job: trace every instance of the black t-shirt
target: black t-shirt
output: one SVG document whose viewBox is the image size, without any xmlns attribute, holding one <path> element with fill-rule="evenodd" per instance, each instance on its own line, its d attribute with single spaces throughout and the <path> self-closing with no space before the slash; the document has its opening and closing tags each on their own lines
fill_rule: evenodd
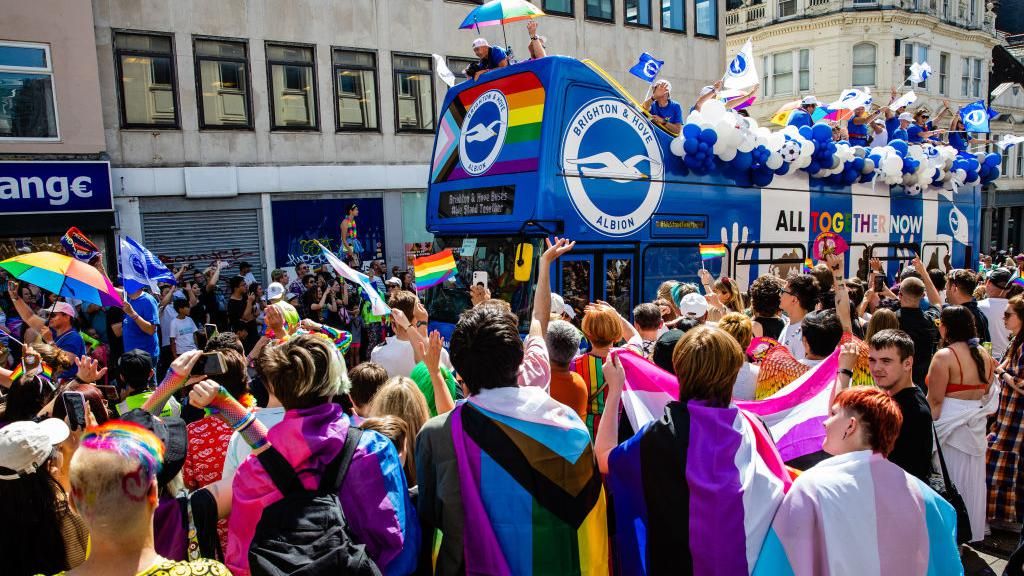
<svg viewBox="0 0 1024 576">
<path fill-rule="evenodd" d="M 229 327 L 233 331 L 245 326 L 245 322 L 242 321 L 242 317 L 245 312 L 247 301 L 244 299 L 239 299 L 229 298 L 227 304 L 227 311 Z"/>
<path fill-rule="evenodd" d="M 109 351 L 109 361 L 110 367 L 116 366 L 119 358 L 124 352 L 123 336 L 115 336 L 113 329 L 114 326 L 121 326 L 124 318 L 124 313 L 122 309 L 115 306 L 105 308 L 105 315 L 106 329 Z"/>
<path fill-rule="evenodd" d="M 907 333 L 915 343 L 914 363 L 912 376 L 914 383 L 923 390 L 927 390 L 925 379 L 930 365 L 931 359 L 935 351 L 939 336 L 935 321 L 938 317 L 937 310 L 933 307 L 924 312 L 919 308 L 900 308 L 896 313 L 899 319 L 900 329 Z"/>
<path fill-rule="evenodd" d="M 891 396 L 899 405 L 903 418 L 901 428 L 893 449 L 888 458 L 893 463 L 898 465 L 908 473 L 926 482 L 932 471 L 932 455 L 933 443 L 931 410 L 924 394 L 918 386 L 911 386 Z"/>
<path fill-rule="evenodd" d="M 781 336 L 786 324 L 782 318 L 778 317 L 757 317 L 753 320 L 762 326 L 763 337 L 767 337 L 777 340 Z"/>
</svg>

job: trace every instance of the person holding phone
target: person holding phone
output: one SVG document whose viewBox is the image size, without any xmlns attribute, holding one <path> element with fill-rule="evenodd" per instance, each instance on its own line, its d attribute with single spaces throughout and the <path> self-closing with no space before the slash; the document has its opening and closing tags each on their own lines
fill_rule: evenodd
<svg viewBox="0 0 1024 576">
<path fill-rule="evenodd" d="M 44 342 L 48 342 L 77 357 L 86 354 L 86 349 L 83 339 L 75 328 L 77 313 L 74 307 L 67 302 L 59 301 L 53 304 L 49 318 L 45 321 L 39 316 L 34 313 L 32 308 L 19 296 L 17 282 L 8 282 L 8 293 L 17 311 L 23 322 L 39 332 Z M 58 378 L 68 378 L 73 377 L 75 372 L 74 368 L 69 368 L 54 376 Z"/>
</svg>

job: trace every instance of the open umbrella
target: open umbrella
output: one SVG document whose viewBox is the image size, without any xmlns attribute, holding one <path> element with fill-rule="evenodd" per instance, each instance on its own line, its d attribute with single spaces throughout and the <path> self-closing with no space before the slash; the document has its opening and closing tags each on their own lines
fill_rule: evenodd
<svg viewBox="0 0 1024 576">
<path fill-rule="evenodd" d="M 465 29 L 478 28 L 482 26 L 501 25 L 506 46 L 508 43 L 505 34 L 504 24 L 544 16 L 544 12 L 526 0 L 491 0 L 472 10 L 462 22 L 459 29 Z"/>
<path fill-rule="evenodd" d="M 800 107 L 801 103 L 801 100 L 797 100 L 786 103 L 778 109 L 771 119 L 771 123 L 782 126 L 786 126 L 793 111 Z"/>
<path fill-rule="evenodd" d="M 122 299 L 107 277 L 94 267 L 70 257 L 53 252 L 41 251 L 16 256 L 0 262 L 0 267 L 19 280 L 39 287 L 59 295 L 103 306 L 123 306 Z"/>
</svg>

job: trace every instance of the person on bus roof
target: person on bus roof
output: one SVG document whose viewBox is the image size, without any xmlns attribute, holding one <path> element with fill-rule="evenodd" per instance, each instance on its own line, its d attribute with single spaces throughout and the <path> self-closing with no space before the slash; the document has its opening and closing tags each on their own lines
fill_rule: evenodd
<svg viewBox="0 0 1024 576">
<path fill-rule="evenodd" d="M 799 108 L 793 111 L 789 118 L 788 125 L 796 126 L 798 128 L 804 126 L 812 126 L 814 122 L 812 115 L 816 108 L 823 104 L 812 95 L 808 95 L 801 100 L 801 104 Z"/>
<path fill-rule="evenodd" d="M 682 127 L 683 118 L 681 105 L 670 98 L 672 86 L 667 79 L 659 79 L 654 82 L 651 95 L 643 104 L 643 108 L 650 113 L 652 121 L 665 130 L 673 134 L 679 134 Z"/>
<path fill-rule="evenodd" d="M 490 46 L 488 41 L 484 38 L 478 38 L 473 41 L 472 47 L 475 55 L 480 59 L 473 77 L 474 80 L 478 80 L 482 74 L 491 70 L 508 66 L 509 62 L 506 52 L 502 48 L 495 46 Z"/>
</svg>

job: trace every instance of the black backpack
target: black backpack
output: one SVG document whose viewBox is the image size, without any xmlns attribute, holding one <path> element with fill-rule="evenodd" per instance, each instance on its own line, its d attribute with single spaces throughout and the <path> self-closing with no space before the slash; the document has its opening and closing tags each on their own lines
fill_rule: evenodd
<svg viewBox="0 0 1024 576">
<path fill-rule="evenodd" d="M 364 546 L 355 542 L 348 529 L 338 495 L 362 431 L 350 426 L 342 451 L 327 466 L 316 491 L 306 491 L 295 471 L 284 457 L 273 446 L 259 454 L 258 459 L 284 497 L 265 509 L 258 523 L 248 552 L 250 571 L 253 576 L 309 576 L 325 574 L 380 576 L 381 572 L 366 553 Z"/>
</svg>

